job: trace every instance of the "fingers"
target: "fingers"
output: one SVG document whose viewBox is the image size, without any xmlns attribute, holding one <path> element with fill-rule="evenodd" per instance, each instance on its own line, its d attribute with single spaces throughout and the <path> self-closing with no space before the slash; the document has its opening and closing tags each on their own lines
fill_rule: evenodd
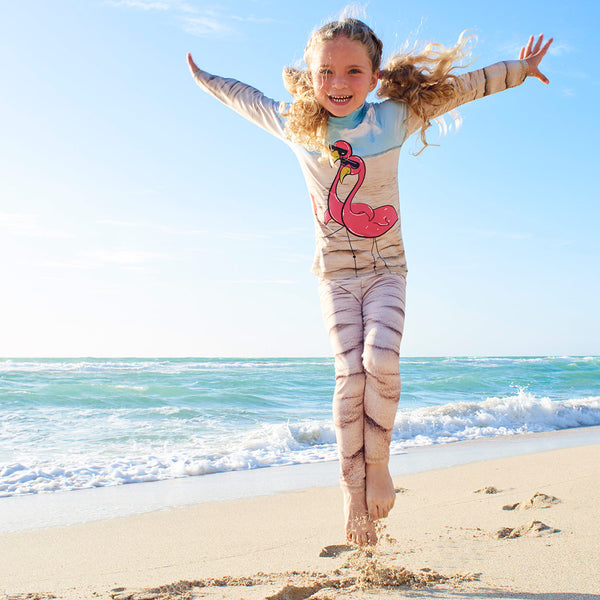
<svg viewBox="0 0 600 600">
<path fill-rule="evenodd" d="M 542 46 L 544 39 L 544 35 L 545 34 L 541 33 L 538 38 L 534 46 L 534 36 L 532 35 L 529 37 L 527 45 L 521 48 L 519 55 L 519 59 L 523 59 L 528 57 L 532 55 L 537 55 L 539 52 L 540 58 L 544 56 L 553 41 L 553 38 L 551 38 Z"/>
<path fill-rule="evenodd" d="M 535 75 L 541 82 L 547 85 L 549 82 L 548 78 L 542 73 L 538 70 L 537 71 Z"/>
<path fill-rule="evenodd" d="M 550 38 L 543 47 L 540 51 L 540 56 L 543 57 L 546 53 L 548 49 L 552 43 L 553 42 L 553 38 Z"/>
<path fill-rule="evenodd" d="M 529 56 L 531 54 L 532 44 L 533 46 L 534 37 L 532 34 L 529 38 L 528 42 L 525 49 L 525 57 Z"/>
</svg>

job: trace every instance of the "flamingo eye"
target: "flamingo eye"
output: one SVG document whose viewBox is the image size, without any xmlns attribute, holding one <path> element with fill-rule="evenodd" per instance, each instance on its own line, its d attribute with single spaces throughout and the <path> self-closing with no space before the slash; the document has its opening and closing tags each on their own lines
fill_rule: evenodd
<svg viewBox="0 0 600 600">
<path fill-rule="evenodd" d="M 347 150 L 338 146 L 334 145 L 332 147 L 334 151 L 337 151 L 341 158 L 347 154 Z"/>
</svg>

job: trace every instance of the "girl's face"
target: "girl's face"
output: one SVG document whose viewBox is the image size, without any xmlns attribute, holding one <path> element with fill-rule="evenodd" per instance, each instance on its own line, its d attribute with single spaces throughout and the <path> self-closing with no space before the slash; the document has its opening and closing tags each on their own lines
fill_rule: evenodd
<svg viewBox="0 0 600 600">
<path fill-rule="evenodd" d="M 319 103 L 332 115 L 336 117 L 346 116 L 363 105 L 367 96 L 377 85 L 379 71 L 373 72 L 372 65 L 365 46 L 361 42 L 351 40 L 344 36 L 340 36 L 334 39 L 322 42 L 317 42 L 312 50 L 309 63 L 315 95 Z"/>
</svg>

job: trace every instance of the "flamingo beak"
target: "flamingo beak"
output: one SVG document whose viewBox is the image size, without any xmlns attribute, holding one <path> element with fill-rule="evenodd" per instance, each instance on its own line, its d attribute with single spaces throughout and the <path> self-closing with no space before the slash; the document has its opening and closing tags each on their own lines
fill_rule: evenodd
<svg viewBox="0 0 600 600">
<path fill-rule="evenodd" d="M 340 171 L 340 173 L 339 182 L 342 183 L 345 176 L 351 173 L 351 169 L 350 167 L 346 165 Z"/>
<path fill-rule="evenodd" d="M 340 159 L 339 151 L 335 150 L 332 152 L 333 163 L 334 162 Z"/>
</svg>

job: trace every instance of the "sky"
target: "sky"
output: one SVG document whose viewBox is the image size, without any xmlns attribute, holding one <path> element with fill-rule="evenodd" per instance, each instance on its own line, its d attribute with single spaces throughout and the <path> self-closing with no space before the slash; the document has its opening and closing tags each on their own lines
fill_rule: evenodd
<svg viewBox="0 0 600 600">
<path fill-rule="evenodd" d="M 290 101 L 281 80 L 282 67 L 299 62 L 312 28 L 338 16 L 345 2 L 256 0 L 211 2 L 195 0 L 24 0 L 0 2 L 0 357 L 132 356 L 149 357 L 213 357 L 329 356 L 330 349 L 320 315 L 316 277 L 310 273 L 315 238 L 310 202 L 296 159 L 288 147 L 201 92 L 189 74 L 185 58 L 188 50 L 202 69 L 254 85 L 273 99 Z M 530 34 L 544 33 L 556 40 L 541 66 L 551 85 L 529 78 L 522 86 L 461 107 L 462 126 L 416 157 L 416 138 L 405 143 L 400 160 L 401 219 L 409 270 L 403 356 L 528 355 L 600 355 L 600 223 L 597 100 L 599 96 L 598 38 L 599 4 L 585 0 L 507 0 L 503 3 L 430 1 L 416 2 L 373 0 L 356 8 L 383 40 L 385 56 L 417 42 L 436 41 L 451 46 L 465 28 L 478 36 L 472 68 L 515 57 Z"/>
</svg>

